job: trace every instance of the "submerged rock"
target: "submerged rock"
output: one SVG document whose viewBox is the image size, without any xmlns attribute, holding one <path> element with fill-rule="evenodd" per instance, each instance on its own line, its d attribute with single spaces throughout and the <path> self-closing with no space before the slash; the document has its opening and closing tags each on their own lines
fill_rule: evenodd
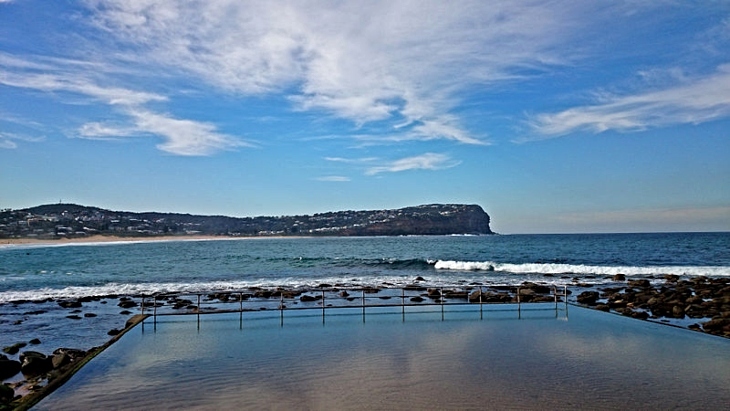
<svg viewBox="0 0 730 411">
<path fill-rule="evenodd" d="M 19 361 L 11 360 L 7 357 L 3 355 L 4 356 L 0 356 L 0 381 L 11 377 L 19 373 L 21 369 L 21 364 Z"/>
</svg>

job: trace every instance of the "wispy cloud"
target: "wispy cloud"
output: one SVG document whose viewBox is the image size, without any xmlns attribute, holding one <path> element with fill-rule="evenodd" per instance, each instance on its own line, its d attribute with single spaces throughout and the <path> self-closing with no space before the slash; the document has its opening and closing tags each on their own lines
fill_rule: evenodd
<svg viewBox="0 0 730 411">
<path fill-rule="evenodd" d="M 348 182 L 352 180 L 348 177 L 342 176 L 323 176 L 316 179 L 317 181 L 330 182 Z"/>
<path fill-rule="evenodd" d="M 660 90 L 632 95 L 611 97 L 604 96 L 599 104 L 575 107 L 553 114 L 540 114 L 530 118 L 530 125 L 533 131 L 548 138 L 575 132 L 585 131 L 599 133 L 607 130 L 630 131 L 677 124 L 697 124 L 725 117 L 730 116 L 730 65 L 724 65 L 711 75 Z"/>
<path fill-rule="evenodd" d="M 34 137 L 25 135 L 21 135 L 13 133 L 0 132 L 0 148 L 7 149 L 13 149 L 17 148 L 17 141 L 30 142 L 36 142 L 43 141 L 45 137 Z"/>
<path fill-rule="evenodd" d="M 445 169 L 457 166 L 460 162 L 452 159 L 448 156 L 444 154 L 434 153 L 426 153 L 422 155 L 404 158 L 381 165 L 368 168 L 365 173 L 367 175 L 374 175 L 386 172 L 399 172 L 411 170 L 438 170 Z"/>
<path fill-rule="evenodd" d="M 191 156 L 208 155 L 221 150 L 228 150 L 237 147 L 252 147 L 252 145 L 229 135 L 219 133 L 214 125 L 207 123 L 183 119 L 179 119 L 148 111 L 135 110 L 130 113 L 133 117 L 138 130 L 156 135 L 164 138 L 165 142 L 156 146 L 162 150 L 173 154 Z"/>
<path fill-rule="evenodd" d="M 486 8 L 481 1 L 462 1 L 457 8 L 439 1 L 403 2 L 384 1 L 354 2 L 239 2 L 234 0 L 210 2 L 160 2 L 90 1 L 94 24 L 135 51 L 125 59 L 186 72 L 220 89 L 244 95 L 284 93 L 295 109 L 325 112 L 358 124 L 385 122 L 401 140 L 422 140 L 445 139 L 465 144 L 485 144 L 457 121 L 452 111 L 461 101 L 460 94 L 470 89 L 520 77 L 525 70 L 538 70 L 564 63 L 566 58 L 558 52 L 560 41 L 569 35 L 572 25 L 561 16 L 571 15 L 578 7 L 572 2 L 493 2 Z"/>
<path fill-rule="evenodd" d="M 89 139 L 106 140 L 137 136 L 157 136 L 165 141 L 157 146 L 160 150 L 173 154 L 187 156 L 197 156 L 210 155 L 219 151 L 232 149 L 238 147 L 250 147 L 253 145 L 236 137 L 218 132 L 217 128 L 214 124 L 187 119 L 180 119 L 169 115 L 157 113 L 144 107 L 147 103 L 168 101 L 168 97 L 155 93 L 135 90 L 123 87 L 101 86 L 97 82 L 74 70 L 74 65 L 86 66 L 72 61 L 66 61 L 70 66 L 56 67 L 40 62 L 28 61 L 4 54 L 0 54 L 0 85 L 60 94 L 67 93 L 101 102 L 114 108 L 126 118 L 126 123 L 112 123 L 89 122 L 80 126 L 75 137 Z M 9 137 L 2 139 L 4 147 L 15 146 L 14 142 Z M 2 66 L 9 68 L 3 71 Z"/>
</svg>

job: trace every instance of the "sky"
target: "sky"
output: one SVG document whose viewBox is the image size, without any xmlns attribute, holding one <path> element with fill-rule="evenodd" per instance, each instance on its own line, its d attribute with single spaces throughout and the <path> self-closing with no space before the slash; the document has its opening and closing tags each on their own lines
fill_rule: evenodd
<svg viewBox="0 0 730 411">
<path fill-rule="evenodd" d="M 330 211 L 389 209 L 432 203 L 479 204 L 491 215 L 493 230 L 502 234 L 612 232 L 730 231 L 730 1 L 628 0 L 326 1 L 0 0 L 0 208 L 22 208 L 61 201 L 124 211 L 155 211 L 244 217 L 311 214 Z"/>
</svg>

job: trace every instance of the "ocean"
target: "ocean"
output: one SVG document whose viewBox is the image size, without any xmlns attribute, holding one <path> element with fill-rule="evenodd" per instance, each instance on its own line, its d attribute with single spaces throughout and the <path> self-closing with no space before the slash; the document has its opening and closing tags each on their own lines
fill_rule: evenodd
<svg viewBox="0 0 730 411">
<path fill-rule="evenodd" d="M 420 277 L 422 286 L 489 285 L 517 285 L 527 281 L 563 286 L 612 283 L 614 274 L 623 274 L 628 278 L 646 278 L 661 283 L 664 275 L 721 277 L 730 276 L 730 233 L 658 233 L 651 234 L 535 235 L 283 238 L 85 243 L 42 245 L 1 245 L 0 251 L 0 348 L 37 337 L 43 343 L 31 349 L 48 353 L 61 346 L 86 349 L 103 343 L 109 338 L 105 331 L 122 327 L 129 315 L 140 312 L 140 306 L 125 310 L 118 306 L 116 298 L 174 292 L 246 291 L 253 287 L 307 288 L 326 283 L 340 287 L 403 287 Z M 116 299 L 88 301 L 74 311 L 59 306 L 58 301 L 110 295 Z M 75 321 L 67 320 L 70 313 Z"/>
<path fill-rule="evenodd" d="M 643 278 L 668 274 L 715 277 L 730 276 L 730 233 L 659 233 L 655 234 L 529 235 L 374 237 L 298 238 L 260 238 L 236 240 L 163 241 L 43 245 L 0 245 L 0 303 L 22 300 L 58 299 L 111 294 L 148 294 L 177 291 L 241 290 L 251 287 L 309 287 L 324 283 L 358 286 L 408 285 L 417 277 L 423 277 L 428 285 L 450 285 L 465 281 L 489 284 L 519 284 L 525 281 L 539 281 L 558 285 L 571 284 L 576 276 L 593 283 L 609 282 L 614 274 Z"/>
</svg>

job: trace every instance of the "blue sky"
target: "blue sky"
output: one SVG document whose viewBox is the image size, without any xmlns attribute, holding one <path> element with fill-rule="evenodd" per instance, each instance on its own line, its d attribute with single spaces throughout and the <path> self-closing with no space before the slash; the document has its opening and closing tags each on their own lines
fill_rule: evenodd
<svg viewBox="0 0 730 411">
<path fill-rule="evenodd" d="M 477 203 L 491 215 L 494 230 L 503 233 L 690 231 L 730 231 L 730 4 L 726 1 L 308 1 L 66 1 L 0 0 L 0 208 L 19 208 L 64 201 L 118 210 L 178 212 L 240 216 L 309 214 L 336 210 L 393 208 L 430 203 Z"/>
</svg>

